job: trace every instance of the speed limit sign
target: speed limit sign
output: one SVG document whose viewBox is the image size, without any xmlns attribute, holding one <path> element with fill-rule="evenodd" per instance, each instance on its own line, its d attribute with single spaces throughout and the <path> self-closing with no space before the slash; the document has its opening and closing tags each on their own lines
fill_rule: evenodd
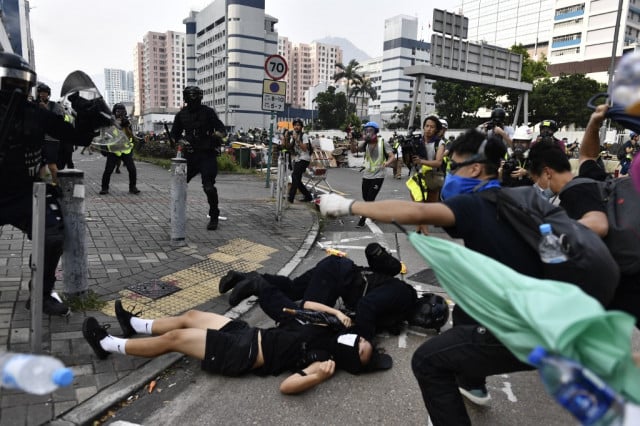
<svg viewBox="0 0 640 426">
<path fill-rule="evenodd" d="M 288 71 L 288 67 L 286 61 L 284 57 L 280 55 L 271 55 L 266 58 L 264 67 L 267 75 L 273 80 L 280 80 L 284 78 Z"/>
</svg>

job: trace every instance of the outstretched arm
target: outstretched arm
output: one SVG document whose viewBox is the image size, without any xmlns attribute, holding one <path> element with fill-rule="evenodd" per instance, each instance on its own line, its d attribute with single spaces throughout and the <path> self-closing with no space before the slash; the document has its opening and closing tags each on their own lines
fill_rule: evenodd
<svg viewBox="0 0 640 426">
<path fill-rule="evenodd" d="M 346 326 L 344 327 L 351 327 L 352 323 L 350 318 L 339 310 L 328 306 L 318 302 L 309 301 L 305 301 L 303 307 L 305 309 L 312 310 L 318 312 L 323 312 L 331 314 L 337 317 L 340 322 Z"/>
<path fill-rule="evenodd" d="M 579 164 L 581 164 L 587 160 L 597 160 L 600 153 L 600 140 L 599 135 L 600 129 L 605 118 L 605 114 L 608 109 L 608 105 L 604 104 L 596 107 L 596 110 L 592 113 L 589 121 L 587 125 L 583 139 L 579 149 Z"/>
<path fill-rule="evenodd" d="M 331 360 L 326 360 L 328 361 L 314 362 L 302 370 L 293 374 L 283 381 L 280 386 L 280 391 L 284 394 L 297 394 L 307 390 L 329 379 L 335 373 L 335 361 Z"/>
</svg>

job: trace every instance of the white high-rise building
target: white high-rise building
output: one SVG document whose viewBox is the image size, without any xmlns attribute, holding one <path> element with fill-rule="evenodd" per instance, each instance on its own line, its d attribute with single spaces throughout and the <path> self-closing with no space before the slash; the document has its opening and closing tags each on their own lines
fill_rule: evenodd
<svg viewBox="0 0 640 426">
<path fill-rule="evenodd" d="M 601 82 L 608 82 L 608 72 L 613 52 L 613 44 L 618 13 L 618 2 L 610 0 L 575 1 L 563 0 L 557 0 L 555 5 L 549 57 L 550 65 L 549 70 L 554 76 L 563 73 L 584 73 Z M 615 54 L 616 59 L 621 57 L 624 52 L 634 50 L 640 41 L 640 0 L 624 0 L 622 9 L 619 34 Z"/>
<path fill-rule="evenodd" d="M 399 15 L 385 20 L 383 53 L 382 62 L 382 74 L 380 92 L 380 121 L 383 123 L 392 119 L 394 108 L 401 109 L 406 105 L 411 104 L 414 91 L 415 78 L 404 75 L 404 68 L 413 65 L 425 64 L 429 62 L 430 43 L 417 40 L 418 30 L 418 18 L 405 15 Z M 421 104 L 421 112 L 423 116 L 435 111 L 434 95 L 431 80 L 425 80 L 424 86 L 418 89 L 420 94 Z"/>
<path fill-rule="evenodd" d="M 382 57 L 378 57 L 362 61 L 361 66 L 360 72 L 364 78 L 370 81 L 373 88 L 374 88 L 378 97 L 374 100 L 367 95 L 363 95 L 359 97 L 357 104 L 358 105 L 366 106 L 366 112 L 359 113 L 360 116 L 368 116 L 370 120 L 379 121 L 380 117 L 380 97 L 382 89 L 382 74 L 383 62 Z"/>
<path fill-rule="evenodd" d="M 227 127 L 254 127 L 265 128 L 269 127 L 271 112 L 262 110 L 263 81 L 265 77 L 264 65 L 266 57 L 277 52 L 278 37 L 275 28 L 277 19 L 266 14 L 264 10 L 265 0 L 250 0 L 236 1 L 216 0 L 199 12 L 192 12 L 184 21 L 186 29 L 187 85 L 198 85 L 204 92 L 203 103 L 213 107 Z"/>
<path fill-rule="evenodd" d="M 521 44 L 528 48 L 531 56 L 535 57 L 540 53 L 547 55 L 547 48 L 553 21 L 554 0 L 462 0 L 456 12 L 462 14 L 469 19 L 469 29 L 467 39 L 473 42 L 485 42 L 489 44 L 506 48 L 510 48 L 514 45 Z"/>
<path fill-rule="evenodd" d="M 104 68 L 105 88 L 105 99 L 108 105 L 112 106 L 117 103 L 133 103 L 134 98 L 133 85 L 133 72 L 118 69 Z"/>
</svg>

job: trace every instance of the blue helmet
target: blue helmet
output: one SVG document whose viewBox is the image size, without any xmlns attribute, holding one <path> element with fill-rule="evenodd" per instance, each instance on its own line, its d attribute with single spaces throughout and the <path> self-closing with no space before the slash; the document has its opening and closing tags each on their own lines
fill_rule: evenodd
<svg viewBox="0 0 640 426">
<path fill-rule="evenodd" d="M 362 127 L 365 128 L 365 129 L 369 127 L 375 129 L 376 133 L 379 132 L 379 125 L 375 122 L 371 121 L 369 122 L 368 122 Z"/>
</svg>

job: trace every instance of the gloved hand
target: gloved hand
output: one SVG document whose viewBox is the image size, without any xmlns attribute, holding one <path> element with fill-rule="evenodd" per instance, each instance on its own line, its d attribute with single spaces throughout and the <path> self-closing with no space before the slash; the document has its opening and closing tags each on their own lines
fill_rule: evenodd
<svg viewBox="0 0 640 426">
<path fill-rule="evenodd" d="M 320 195 L 319 207 L 320 211 L 323 216 L 329 216 L 336 217 L 350 215 L 351 213 L 351 207 L 355 200 L 346 198 L 334 193 Z"/>
</svg>

